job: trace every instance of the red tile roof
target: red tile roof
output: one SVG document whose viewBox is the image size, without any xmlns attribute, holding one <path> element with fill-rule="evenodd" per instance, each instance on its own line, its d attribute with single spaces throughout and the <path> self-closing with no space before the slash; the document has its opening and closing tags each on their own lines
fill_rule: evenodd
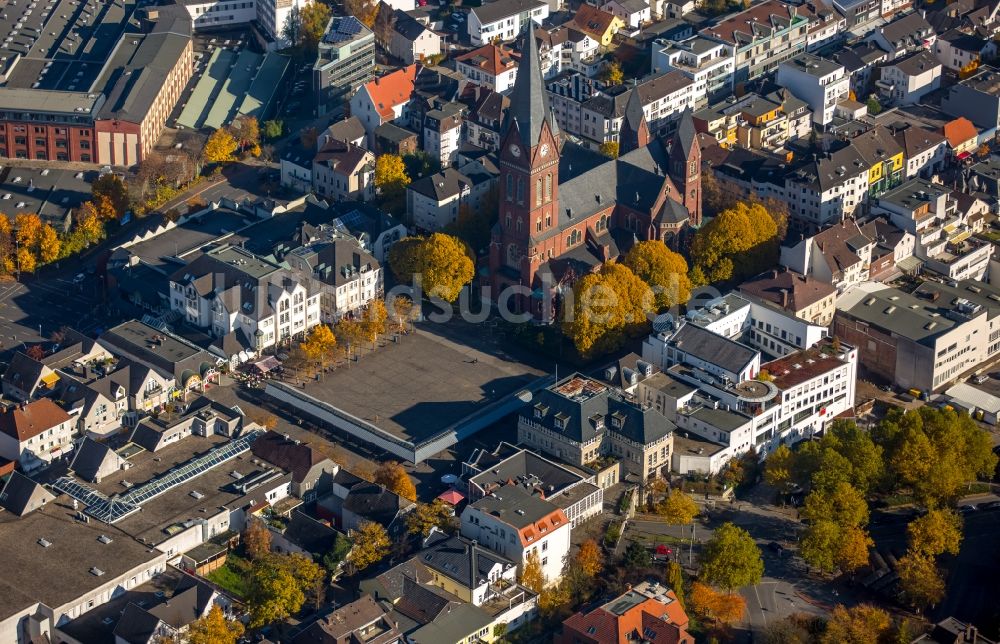
<svg viewBox="0 0 1000 644">
<path fill-rule="evenodd" d="M 0 417 L 0 430 L 19 441 L 23 442 L 69 420 L 71 416 L 48 398 L 44 398 L 9 410 Z"/>
<path fill-rule="evenodd" d="M 685 630 L 689 620 L 672 590 L 666 594 L 672 601 L 665 604 L 655 599 L 639 595 L 634 591 L 630 591 L 615 600 L 586 614 L 578 612 L 563 622 L 562 640 L 555 640 L 564 644 L 571 642 L 586 642 L 590 644 L 617 644 L 622 642 L 650 640 L 649 633 L 656 633 L 655 644 L 693 644 L 694 638 Z M 634 603 L 621 613 L 613 612 L 614 604 L 631 599 Z"/>
<path fill-rule="evenodd" d="M 513 52 L 505 47 L 491 43 L 456 58 L 456 62 L 461 62 L 472 67 L 476 67 L 493 76 L 497 75 L 517 67 L 518 63 Z"/>
<path fill-rule="evenodd" d="M 605 34 L 616 18 L 613 14 L 603 11 L 589 4 L 581 4 L 574 17 L 573 25 L 581 31 L 595 37 L 599 41 Z"/>
<path fill-rule="evenodd" d="M 414 83 L 418 68 L 418 64 L 413 64 L 368 82 L 364 86 L 381 116 L 386 119 L 393 119 L 393 107 L 409 101 L 414 90 Z"/>
<path fill-rule="evenodd" d="M 978 136 L 978 131 L 972 122 L 968 119 L 964 117 L 959 117 L 947 123 L 943 127 L 943 134 L 948 141 L 952 148 L 956 148 Z"/>
</svg>

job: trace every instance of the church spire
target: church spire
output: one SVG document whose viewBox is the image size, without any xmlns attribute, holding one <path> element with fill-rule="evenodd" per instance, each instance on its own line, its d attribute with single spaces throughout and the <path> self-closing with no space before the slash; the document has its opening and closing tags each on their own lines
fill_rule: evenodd
<svg viewBox="0 0 1000 644">
<path fill-rule="evenodd" d="M 558 136 L 558 127 L 549 107 L 541 69 L 537 41 L 534 32 L 534 22 L 528 19 L 528 25 L 525 31 L 521 48 L 522 55 L 510 101 L 504 128 L 505 133 L 516 122 L 522 146 L 529 149 L 538 143 L 543 123 L 547 118 L 553 137 Z"/>
<path fill-rule="evenodd" d="M 623 155 L 634 150 L 646 147 L 649 143 L 651 138 L 647 122 L 645 118 L 638 86 L 631 90 L 626 106 L 624 117 L 620 128 L 619 141 L 619 154 Z"/>
</svg>

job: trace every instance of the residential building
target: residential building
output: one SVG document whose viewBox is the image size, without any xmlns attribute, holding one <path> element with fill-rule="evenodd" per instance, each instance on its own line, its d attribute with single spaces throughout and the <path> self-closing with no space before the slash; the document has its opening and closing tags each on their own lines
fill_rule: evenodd
<svg viewBox="0 0 1000 644">
<path fill-rule="evenodd" d="M 502 487 L 513 484 L 520 485 L 530 492 L 544 494 L 545 498 L 563 510 L 573 527 L 602 512 L 605 487 L 609 487 L 617 482 L 618 476 L 609 477 L 602 472 L 595 474 L 587 470 L 571 469 L 541 456 L 532 451 L 503 442 L 493 451 L 477 449 L 462 466 L 463 478 L 467 478 L 467 498 L 473 502 Z"/>
<path fill-rule="evenodd" d="M 424 62 L 430 58 L 441 54 L 442 46 L 442 37 L 426 25 L 403 11 L 396 10 L 392 31 L 387 49 L 390 55 L 402 61 L 403 65 L 411 65 L 418 62 Z"/>
<path fill-rule="evenodd" d="M 912 640 L 911 644 L 956 644 L 963 642 L 970 644 L 996 644 L 995 640 L 989 639 L 980 633 L 974 625 L 960 621 L 953 617 L 949 617 L 936 623 L 929 633 L 923 634 Z"/>
<path fill-rule="evenodd" d="M 814 52 L 827 48 L 843 40 L 847 27 L 847 20 L 828 3 L 821 1 L 808 1 L 797 5 L 797 12 L 804 14 L 809 20 L 807 29 L 806 52 Z"/>
<path fill-rule="evenodd" d="M 321 115 L 330 113 L 336 109 L 361 87 L 372 80 L 375 75 L 375 34 L 355 17 L 348 15 L 331 18 L 321 39 L 317 45 L 317 56 L 312 68 L 313 88 L 317 98 L 317 113 Z"/>
<path fill-rule="evenodd" d="M 761 360 L 759 351 L 708 328 L 687 321 L 677 324 L 672 328 L 649 336 L 643 343 L 642 352 L 643 359 L 666 371 L 671 365 L 684 364 L 701 371 L 722 382 L 738 383 L 756 378 L 760 371 Z"/>
<path fill-rule="evenodd" d="M 498 152 L 500 145 L 500 132 L 506 111 L 510 103 L 510 98 L 492 90 L 475 85 L 468 87 L 461 100 L 469 107 L 464 120 L 465 141 L 474 146 L 493 152 Z"/>
<path fill-rule="evenodd" d="M 846 18 L 846 27 L 848 34 L 863 35 L 868 33 L 876 22 L 882 19 L 882 0 L 833 0 L 832 3 L 834 8 Z"/>
<path fill-rule="evenodd" d="M 873 89 L 875 80 L 879 78 L 879 71 L 880 65 L 888 60 L 889 54 L 873 42 L 865 41 L 843 47 L 833 54 L 833 58 L 842 65 L 850 76 L 850 88 L 858 96 L 868 96 Z"/>
<path fill-rule="evenodd" d="M 589 144 L 596 148 L 605 142 L 618 140 L 631 95 L 636 94 L 642 109 L 641 113 L 652 135 L 665 134 L 671 124 L 681 113 L 694 107 L 699 95 L 692 91 L 693 81 L 677 70 L 670 70 L 630 88 L 623 86 L 600 93 L 581 105 L 582 128 L 580 133 Z"/>
<path fill-rule="evenodd" d="M 469 38 L 473 45 L 484 45 L 494 40 L 507 41 L 511 40 L 521 33 L 530 20 L 540 25 L 549 17 L 550 6 L 542 0 L 497 0 L 473 8 L 469 13 L 466 25 Z"/>
<path fill-rule="evenodd" d="M 921 50 L 904 58 L 895 61 L 881 68 L 881 79 L 875 82 L 885 105 L 908 105 L 920 102 L 926 94 L 935 91 L 940 88 L 941 66 L 934 56 L 925 50 Z"/>
<path fill-rule="evenodd" d="M 645 0 L 607 0 L 600 4 L 600 9 L 617 17 L 622 20 L 624 27 L 635 31 L 645 24 L 649 23 L 652 17 L 650 4 Z"/>
<path fill-rule="evenodd" d="M 375 195 L 374 177 L 375 155 L 363 147 L 354 143 L 331 139 L 319 147 L 312 159 L 312 166 L 309 175 L 312 191 L 322 198 L 333 201 L 368 201 L 373 199 Z M 285 165 L 283 158 L 282 170 Z"/>
<path fill-rule="evenodd" d="M 537 556 L 541 564 L 542 572 L 547 584 L 557 584 L 561 576 L 565 557 L 569 554 L 571 526 L 563 511 L 552 503 L 530 493 L 517 486 L 506 486 L 466 506 L 461 515 L 461 535 L 494 552 L 514 562 L 522 570 L 529 557 Z"/>
<path fill-rule="evenodd" d="M 562 632 L 557 634 L 554 640 L 556 644 L 616 644 L 626 641 L 652 641 L 671 644 L 693 644 L 695 640 L 686 630 L 689 621 L 682 605 L 673 590 L 654 582 L 647 581 L 639 584 L 622 595 L 586 613 L 579 612 L 563 621 Z"/>
<path fill-rule="evenodd" d="M 416 153 L 420 148 L 420 135 L 408 129 L 399 126 L 391 122 L 387 122 L 377 127 L 374 132 L 376 154 L 395 154 L 401 156 Z"/>
<path fill-rule="evenodd" d="M 292 475 L 290 492 L 297 498 L 310 501 L 329 493 L 333 486 L 333 478 L 339 470 L 338 465 L 309 446 L 297 440 L 293 440 L 272 430 L 259 437 L 250 448 L 254 456 L 276 466 Z"/>
<path fill-rule="evenodd" d="M 731 81 L 735 63 L 733 52 L 733 46 L 701 36 L 695 36 L 682 41 L 673 41 L 665 40 L 655 41 L 653 46 L 652 71 L 655 74 L 673 69 L 679 71 L 695 83 L 690 89 L 700 99 L 696 100 L 696 104 L 704 100 L 713 100 L 732 91 Z"/>
<path fill-rule="evenodd" d="M 948 156 L 956 161 L 964 161 L 973 155 L 979 146 L 979 131 L 971 121 L 962 115 L 956 119 L 944 124 L 941 131 L 948 143 Z"/>
<path fill-rule="evenodd" d="M 848 98 L 850 80 L 842 66 L 809 53 L 804 53 L 781 64 L 778 69 L 776 79 L 777 83 L 790 91 L 798 98 L 806 102 L 812 110 L 814 122 L 824 128 L 832 121 L 837 103 Z"/>
<path fill-rule="evenodd" d="M 20 404 L 0 414 L 0 457 L 17 462 L 23 471 L 30 471 L 46 465 L 54 459 L 62 457 L 73 448 L 73 438 L 76 434 L 76 424 L 69 414 L 49 399 L 43 398 L 38 400 Z"/>
<path fill-rule="evenodd" d="M 1000 299 L 1000 291 L 980 281 L 963 280 L 954 287 L 936 282 L 924 282 L 912 294 L 876 283 L 862 284 L 843 296 L 838 303 L 833 329 L 836 336 L 858 347 L 861 364 L 872 374 L 883 378 L 906 390 L 934 391 L 946 386 L 980 364 L 993 360 L 1000 349 L 1000 311 L 994 298 Z"/>
<path fill-rule="evenodd" d="M 870 278 L 869 269 L 874 242 L 866 236 L 854 220 L 845 220 L 840 223 L 829 227 L 818 233 L 797 240 L 791 237 L 781 246 L 780 263 L 791 271 L 830 284 L 840 293 Z"/>
<path fill-rule="evenodd" d="M 933 54 L 936 34 L 933 28 L 924 17 L 920 11 L 909 13 L 874 29 L 865 39 L 875 44 L 888 53 L 888 61 L 892 61 L 920 51 L 924 51 Z"/>
<path fill-rule="evenodd" d="M 968 212 L 958 208 L 948 188 L 920 179 L 914 179 L 881 196 L 871 209 L 874 214 L 886 214 L 892 224 L 915 237 L 915 257 L 923 262 L 923 266 L 949 280 L 985 280 L 993 250 L 992 244 L 973 236 L 975 222 L 981 221 L 981 214 Z"/>
<path fill-rule="evenodd" d="M 934 44 L 934 53 L 945 68 L 956 72 L 980 61 L 985 57 L 995 54 L 996 46 L 993 42 L 978 35 L 971 34 L 958 29 L 951 29 L 939 35 Z"/>
<path fill-rule="evenodd" d="M 610 47 L 614 36 L 625 27 L 626 23 L 623 19 L 607 11 L 599 9 L 592 5 L 584 3 L 575 12 L 572 23 L 572 27 L 594 39 L 602 47 Z"/>
<path fill-rule="evenodd" d="M 468 173 L 447 166 L 443 171 L 414 181 L 407 186 L 407 210 L 416 228 L 426 231 L 438 231 L 457 221 L 460 209 L 464 206 L 472 212 L 479 212 L 495 186 L 494 178 L 486 172 L 477 171 L 481 166 L 476 162 L 463 167 Z"/>
<path fill-rule="evenodd" d="M 894 139 L 888 129 L 881 126 L 877 126 L 852 138 L 850 144 L 856 151 L 860 159 L 868 170 L 868 183 L 867 194 L 868 198 L 874 198 L 899 185 L 902 181 L 904 173 L 904 151 Z"/>
<path fill-rule="evenodd" d="M 901 129 L 893 128 L 895 141 L 903 148 L 906 161 L 905 179 L 910 179 L 918 176 L 929 178 L 943 168 L 947 151 L 947 142 L 943 134 L 915 124 L 906 124 Z"/>
<path fill-rule="evenodd" d="M 535 403 L 518 416 L 518 438 L 520 443 L 573 465 L 582 466 L 609 455 L 621 461 L 623 469 L 645 480 L 662 477 L 663 470 L 669 466 L 674 425 L 660 413 L 633 401 L 622 391 L 580 374 L 573 374 L 538 392 Z"/>
<path fill-rule="evenodd" d="M 406 639 L 386 613 L 385 609 L 369 595 L 365 594 L 360 599 L 337 608 L 328 614 L 313 622 L 290 640 L 292 644 L 313 644 L 319 642 L 326 644 L 349 644 L 360 641 L 370 644 L 403 644 Z"/>
<path fill-rule="evenodd" d="M 517 61 L 510 50 L 501 44 L 491 43 L 455 58 L 456 69 L 469 81 L 503 94 L 513 88 L 517 72 Z"/>
<path fill-rule="evenodd" d="M 869 168 L 855 147 L 848 145 L 813 160 L 809 160 L 785 176 L 783 200 L 789 205 L 791 231 L 809 234 L 818 231 L 829 225 L 838 223 L 851 216 L 866 199 L 869 182 Z"/>
<path fill-rule="evenodd" d="M 738 287 L 742 294 L 773 305 L 799 318 L 824 327 L 829 326 L 834 315 L 837 290 L 832 284 L 788 270 L 780 271 L 775 269 L 743 283 Z"/>
<path fill-rule="evenodd" d="M 358 313 L 383 293 L 383 271 L 378 261 L 354 239 L 349 237 L 339 237 L 310 242 L 292 250 L 282 259 L 301 276 L 311 276 L 314 281 L 311 287 L 319 294 L 319 320 L 326 324 L 334 324 L 346 315 Z"/>
<path fill-rule="evenodd" d="M 984 65 L 977 70 L 975 74 L 950 86 L 941 101 L 941 109 L 947 114 L 953 117 L 963 117 L 969 120 L 976 126 L 988 132 L 1000 126 L 1000 70 L 994 67 Z"/>
<path fill-rule="evenodd" d="M 797 11 L 795 7 L 777 0 L 766 0 L 744 11 L 727 16 L 714 25 L 700 30 L 703 36 L 725 43 L 732 48 L 734 60 L 734 87 L 775 71 L 784 62 L 797 56 L 805 50 L 808 34 L 809 18 Z"/>
<path fill-rule="evenodd" d="M 699 130 L 715 138 L 720 146 L 729 147 L 738 144 L 746 148 L 780 152 L 788 142 L 809 136 L 812 131 L 812 112 L 807 104 L 785 89 L 780 89 L 765 96 L 749 93 L 738 99 L 730 97 L 694 113 L 693 118 Z"/>
<path fill-rule="evenodd" d="M 373 133 L 376 128 L 384 123 L 401 119 L 404 115 L 404 109 L 410 101 L 414 90 L 414 83 L 420 64 L 413 64 L 376 78 L 364 84 L 350 98 L 350 113 L 361 122 L 369 138 L 369 143 L 373 143 Z"/>
<path fill-rule="evenodd" d="M 423 150 L 439 163 L 441 167 L 448 167 L 456 161 L 459 149 L 463 140 L 462 133 L 464 121 L 465 105 L 457 102 L 450 102 L 426 111 L 423 122 Z"/>
</svg>

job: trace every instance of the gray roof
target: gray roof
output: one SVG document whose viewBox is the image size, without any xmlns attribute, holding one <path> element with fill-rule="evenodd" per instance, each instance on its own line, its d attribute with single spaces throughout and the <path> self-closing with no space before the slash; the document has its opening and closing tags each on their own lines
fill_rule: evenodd
<svg viewBox="0 0 1000 644">
<path fill-rule="evenodd" d="M 913 54 L 900 60 L 896 61 L 890 64 L 906 74 L 912 76 L 918 75 L 928 70 L 941 66 L 940 61 L 934 56 L 926 50 L 921 50 Z"/>
<path fill-rule="evenodd" d="M 85 437 L 75 452 L 70 468 L 75 473 L 81 478 L 87 481 L 94 481 L 100 478 L 109 467 L 116 469 L 121 466 L 121 459 L 107 444 L 98 442 L 89 437 Z"/>
<path fill-rule="evenodd" d="M 834 72 L 842 66 L 813 54 L 805 53 L 800 54 L 782 64 L 796 70 L 813 76 L 820 77 L 826 76 Z"/>
<path fill-rule="evenodd" d="M 513 562 L 480 546 L 473 541 L 459 536 L 451 536 L 435 531 L 424 541 L 424 548 L 415 557 L 425 566 L 460 583 L 463 587 L 472 589 L 488 581 L 491 572 L 498 564 L 503 570 L 515 566 Z"/>
<path fill-rule="evenodd" d="M 844 314 L 917 343 L 932 346 L 935 338 L 955 327 L 956 323 L 940 311 L 938 307 L 928 299 L 921 299 L 897 289 L 885 288 L 874 292 L 870 290 L 856 290 L 842 305 L 838 303 L 838 315 Z"/>
<path fill-rule="evenodd" d="M 530 29 L 526 29 L 522 40 L 521 51 L 526 52 L 524 65 L 520 65 L 514 87 L 510 97 L 511 102 L 508 110 L 504 131 L 516 125 L 523 146 L 530 149 L 538 142 L 543 124 L 547 118 L 553 136 L 557 136 L 559 131 L 554 114 L 550 110 L 546 91 L 540 65 L 537 40 L 531 34 Z M 506 2 L 500 1 L 472 11 L 478 12 L 487 7 Z M 534 5 L 543 3 L 529 0 L 523 4 Z"/>
<path fill-rule="evenodd" d="M 55 496 L 40 484 L 14 470 L 0 492 L 0 507 L 18 516 L 22 516 L 37 509 L 54 500 Z"/>
<path fill-rule="evenodd" d="M 671 337 L 671 343 L 683 352 L 706 362 L 720 367 L 733 373 L 739 373 L 757 356 L 757 351 L 745 345 L 708 330 L 692 324 L 685 324 Z"/>
<path fill-rule="evenodd" d="M 421 178 L 409 184 L 408 189 L 425 196 L 439 203 L 459 195 L 464 185 L 471 189 L 473 182 L 467 177 L 453 167 L 447 167 L 443 171 Z"/>
<path fill-rule="evenodd" d="M 491 515 L 516 528 L 520 529 L 533 525 L 558 510 L 557 506 L 550 502 L 527 492 L 518 486 L 506 486 L 468 506 L 487 514 Z"/>
<path fill-rule="evenodd" d="M 933 32 L 931 25 L 922 17 L 921 12 L 916 11 L 896 19 L 881 28 L 881 32 L 888 42 L 896 46 L 920 44 L 919 38 L 923 35 Z"/>
<path fill-rule="evenodd" d="M 486 3 L 479 7 L 475 7 L 471 10 L 483 24 L 487 24 L 533 10 L 546 4 L 541 0 L 495 0 L 497 1 Z"/>
<path fill-rule="evenodd" d="M 583 477 L 526 449 L 521 449 L 499 462 L 492 462 L 492 455 L 483 455 L 471 466 L 479 468 L 480 473 L 469 478 L 470 482 L 484 489 L 491 485 L 503 486 L 510 480 L 532 488 L 537 485 L 545 489 L 548 496 L 583 480 Z"/>
<path fill-rule="evenodd" d="M 495 618 L 481 607 L 467 603 L 462 603 L 455 607 L 447 613 L 409 634 L 406 638 L 414 644 L 440 644 L 446 642 L 453 642 L 464 641 L 472 635 L 492 624 Z"/>
<path fill-rule="evenodd" d="M 704 406 L 696 409 L 690 416 L 705 424 L 722 432 L 729 433 L 745 426 L 753 420 L 750 417 L 744 414 L 720 408 L 704 407 Z"/>
</svg>

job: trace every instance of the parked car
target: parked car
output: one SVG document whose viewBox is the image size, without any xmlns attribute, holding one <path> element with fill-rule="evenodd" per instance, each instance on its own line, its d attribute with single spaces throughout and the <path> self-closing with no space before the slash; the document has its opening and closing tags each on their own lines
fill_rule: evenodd
<svg viewBox="0 0 1000 644">
<path fill-rule="evenodd" d="M 86 278 L 84 274 L 83 273 L 79 273 L 73 278 L 72 282 L 75 284 L 79 284 L 83 282 Z"/>
<path fill-rule="evenodd" d="M 966 504 L 959 507 L 958 511 L 962 514 L 968 514 L 977 511 L 977 506 L 973 504 Z"/>
<path fill-rule="evenodd" d="M 972 384 L 980 385 L 988 381 L 990 377 L 986 374 L 979 374 L 972 377 L 971 380 Z"/>
</svg>

